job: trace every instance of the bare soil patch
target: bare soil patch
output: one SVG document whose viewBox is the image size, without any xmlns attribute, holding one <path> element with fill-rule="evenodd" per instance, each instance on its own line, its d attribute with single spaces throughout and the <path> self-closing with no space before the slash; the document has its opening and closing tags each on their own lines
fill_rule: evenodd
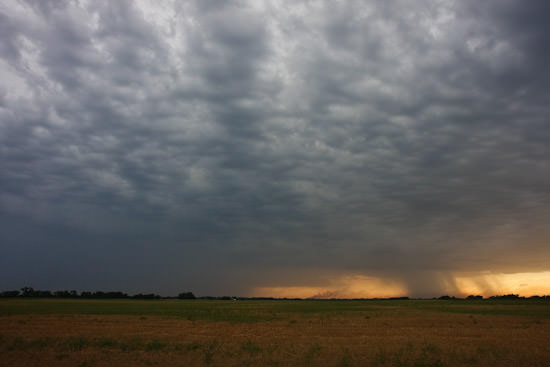
<svg viewBox="0 0 550 367">
<path fill-rule="evenodd" d="M 387 309 L 374 312 L 310 313 L 288 313 L 285 317 L 270 321 L 250 322 L 232 322 L 205 320 L 189 320 L 179 317 L 141 315 L 29 314 L 16 314 L 0 316 L 0 366 L 226 366 L 490 366 L 547 366 L 550 359 L 550 320 L 518 315 L 452 313 L 393 306 Z"/>
</svg>

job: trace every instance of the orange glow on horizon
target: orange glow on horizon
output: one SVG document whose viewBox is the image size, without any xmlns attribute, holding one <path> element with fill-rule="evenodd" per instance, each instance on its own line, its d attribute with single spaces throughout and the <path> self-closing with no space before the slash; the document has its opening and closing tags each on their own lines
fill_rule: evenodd
<svg viewBox="0 0 550 367">
<path fill-rule="evenodd" d="M 305 285 L 295 286 L 266 286 L 253 289 L 251 296 L 256 297 L 297 298 L 317 298 L 321 299 L 336 298 L 384 298 L 410 296 L 405 284 L 394 280 L 362 275 L 345 275 L 330 280 L 326 286 L 309 286 Z M 537 295 L 550 295 L 550 271 L 531 273 L 494 273 L 486 272 L 474 274 L 455 276 L 456 289 L 442 290 L 442 294 L 433 294 L 434 298 L 445 294 L 463 297 L 472 294 L 487 297 L 495 295 L 515 294 L 526 297 Z"/>
<path fill-rule="evenodd" d="M 253 296 L 261 297 L 292 298 L 316 298 L 320 299 L 335 298 L 384 298 L 405 296 L 408 290 L 401 284 L 394 281 L 373 277 L 358 275 L 349 275 L 340 277 L 331 281 L 327 286 L 317 286 L 313 287 L 303 286 L 289 286 L 259 287 L 253 290 Z"/>
<path fill-rule="evenodd" d="M 456 277 L 456 283 L 462 294 L 476 294 L 488 297 L 493 295 L 516 294 L 527 297 L 535 295 L 546 295 L 550 294 L 550 271 L 545 272 L 527 273 L 486 273 L 464 277 Z"/>
</svg>

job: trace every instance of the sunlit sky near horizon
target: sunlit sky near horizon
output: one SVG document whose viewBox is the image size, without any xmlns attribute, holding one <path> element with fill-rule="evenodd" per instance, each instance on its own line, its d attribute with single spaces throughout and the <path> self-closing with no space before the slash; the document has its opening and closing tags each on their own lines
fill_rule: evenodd
<svg viewBox="0 0 550 367">
<path fill-rule="evenodd" d="M 0 291 L 30 286 L 39 289 L 117 290 L 133 293 L 179 294 L 296 297 L 434 297 L 442 295 L 550 294 L 550 38 L 550 1 L 521 0 L 231 1 L 108 1 L 6 0 L 0 6 Z"/>
</svg>

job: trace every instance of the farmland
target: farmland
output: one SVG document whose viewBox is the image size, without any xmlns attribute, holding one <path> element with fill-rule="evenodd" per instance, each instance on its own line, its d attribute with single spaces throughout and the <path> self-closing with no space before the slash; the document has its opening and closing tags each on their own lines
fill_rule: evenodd
<svg viewBox="0 0 550 367">
<path fill-rule="evenodd" d="M 386 300 L 372 301 L 303 301 L 115 300 L 46 299 L 0 299 L 0 366 L 25 366 L 44 365 L 69 366 L 355 366 L 547 366 L 550 359 L 550 303 L 546 301 Z"/>
</svg>

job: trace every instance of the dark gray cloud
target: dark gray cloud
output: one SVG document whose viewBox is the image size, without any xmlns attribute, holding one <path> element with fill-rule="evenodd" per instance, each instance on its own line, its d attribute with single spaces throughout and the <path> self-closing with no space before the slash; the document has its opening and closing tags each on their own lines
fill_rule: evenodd
<svg viewBox="0 0 550 367">
<path fill-rule="evenodd" d="M 547 245 L 550 235 L 545 226 L 550 219 L 549 122 L 549 8 L 546 1 L 510 1 L 470 2 L 434 1 L 254 2 L 47 1 L 26 1 L 0 5 L 0 214 L 2 221 L 0 288 L 31 286 L 49 288 L 118 288 L 132 292 L 152 291 L 170 294 L 191 288 L 200 294 L 248 294 L 257 286 L 319 285 L 330 274 L 363 274 L 404 282 L 412 295 L 432 295 L 451 289 L 457 273 L 546 271 L 550 260 Z"/>
</svg>

